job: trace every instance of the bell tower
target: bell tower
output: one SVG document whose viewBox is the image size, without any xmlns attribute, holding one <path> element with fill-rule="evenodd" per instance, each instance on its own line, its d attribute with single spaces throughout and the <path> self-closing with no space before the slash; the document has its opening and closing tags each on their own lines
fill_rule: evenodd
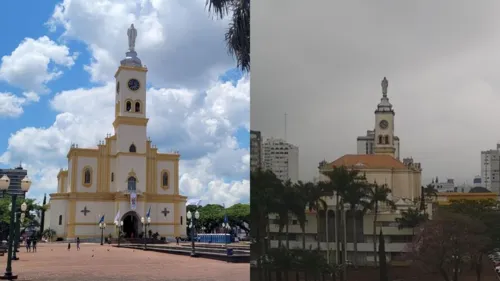
<svg viewBox="0 0 500 281">
<path fill-rule="evenodd" d="M 395 113 L 390 102 L 387 96 L 388 85 L 388 81 L 385 76 L 381 83 L 382 89 L 382 98 L 375 111 L 375 126 L 374 153 L 377 154 L 390 155 L 394 158 L 396 150 L 395 147 L 394 124 L 394 119 Z"/>
<path fill-rule="evenodd" d="M 146 129 L 148 121 L 146 117 L 146 79 L 147 69 L 142 63 L 135 50 L 135 42 L 137 35 L 137 31 L 132 23 L 127 32 L 128 38 L 128 50 L 125 57 L 121 62 L 115 74 L 115 118 L 113 125 L 117 137 L 118 151 L 128 152 L 133 143 L 137 153 L 145 153 L 147 137 L 146 136 Z"/>
</svg>

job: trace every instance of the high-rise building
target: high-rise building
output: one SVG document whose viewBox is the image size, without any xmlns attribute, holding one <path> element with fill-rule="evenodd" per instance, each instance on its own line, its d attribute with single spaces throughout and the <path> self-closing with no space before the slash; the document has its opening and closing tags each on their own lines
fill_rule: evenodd
<svg viewBox="0 0 500 281">
<path fill-rule="evenodd" d="M 250 169 L 253 171 L 257 169 L 262 169 L 262 157 L 263 159 L 262 150 L 262 136 L 260 131 L 255 131 L 251 130 L 250 133 Z"/>
<path fill-rule="evenodd" d="M 283 140 L 271 138 L 266 140 L 263 144 L 263 162 L 262 162 L 264 170 L 270 170 L 275 173 L 278 178 L 283 181 L 290 180 L 293 182 L 298 182 L 298 168 L 299 170 L 298 157 L 299 151 L 298 147 Z"/>
<path fill-rule="evenodd" d="M 21 182 L 23 178 L 27 175 L 27 170 L 26 170 L 21 166 L 18 167 L 13 169 L 0 169 L 0 176 L 1 178 L 4 174 L 5 175 L 10 178 L 9 192 L 10 194 L 12 190 L 20 195 L 24 194 L 23 193 L 21 189 Z"/>
<path fill-rule="evenodd" d="M 497 144 L 497 149 L 493 150 L 481 151 L 481 180 L 484 187 L 491 191 L 495 193 L 500 193 L 500 144 Z"/>
</svg>

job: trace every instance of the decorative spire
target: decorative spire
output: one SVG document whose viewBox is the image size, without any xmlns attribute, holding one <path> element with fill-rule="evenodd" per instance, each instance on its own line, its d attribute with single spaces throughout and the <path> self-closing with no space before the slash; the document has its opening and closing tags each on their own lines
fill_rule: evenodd
<svg viewBox="0 0 500 281">
<path fill-rule="evenodd" d="M 388 85 L 388 81 L 386 77 L 385 76 L 381 82 L 381 84 L 383 97 L 382 97 L 380 102 L 377 107 L 377 110 L 374 112 L 393 112 L 392 108 L 392 104 L 389 102 L 389 98 L 387 96 Z"/>
</svg>

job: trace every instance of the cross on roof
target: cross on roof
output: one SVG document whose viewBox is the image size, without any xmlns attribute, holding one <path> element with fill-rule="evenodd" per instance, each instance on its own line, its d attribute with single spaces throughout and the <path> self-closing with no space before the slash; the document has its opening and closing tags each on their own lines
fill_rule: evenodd
<svg viewBox="0 0 500 281">
<path fill-rule="evenodd" d="M 171 212 L 166 209 L 168 208 L 164 208 L 162 212 L 160 213 L 163 213 L 166 218 L 167 214 L 168 214 Z"/>
<path fill-rule="evenodd" d="M 80 211 L 84 214 L 85 217 L 87 214 L 88 212 L 89 214 L 90 210 L 88 210 L 86 206 L 85 206 L 83 210 Z"/>
</svg>

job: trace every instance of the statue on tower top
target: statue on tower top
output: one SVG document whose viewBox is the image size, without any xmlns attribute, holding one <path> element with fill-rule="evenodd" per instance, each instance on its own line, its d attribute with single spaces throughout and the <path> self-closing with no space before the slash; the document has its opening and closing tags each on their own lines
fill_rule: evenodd
<svg viewBox="0 0 500 281">
<path fill-rule="evenodd" d="M 387 95 L 388 83 L 388 81 L 385 76 L 381 83 L 383 96 L 386 97 Z"/>
<path fill-rule="evenodd" d="M 127 30 L 128 40 L 129 50 L 130 52 L 134 52 L 135 50 L 135 42 L 137 35 L 137 31 L 134 26 L 134 24 L 131 24 L 130 28 Z"/>
</svg>

